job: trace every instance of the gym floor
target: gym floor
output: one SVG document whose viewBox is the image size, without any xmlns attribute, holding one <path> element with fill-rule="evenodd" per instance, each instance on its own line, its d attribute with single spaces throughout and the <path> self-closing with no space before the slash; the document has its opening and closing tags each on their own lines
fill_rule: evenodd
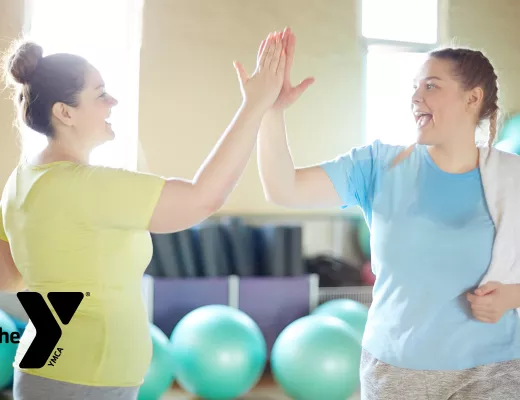
<svg viewBox="0 0 520 400">
<path fill-rule="evenodd" d="M 287 396 L 279 389 L 269 373 L 266 373 L 257 386 L 249 393 L 240 399 L 249 400 L 293 400 Z M 184 391 L 176 385 L 159 400 L 200 400 L 200 399 Z M 13 400 L 9 392 L 4 394 L 0 394 L 0 400 Z M 360 400 L 360 396 L 356 392 L 349 400 Z"/>
<path fill-rule="evenodd" d="M 286 396 L 277 386 L 270 375 L 271 374 L 266 374 L 255 388 L 249 393 L 240 399 L 249 400 L 291 400 L 290 397 Z M 196 400 L 199 398 L 186 393 L 176 386 L 160 400 Z M 357 393 L 347 400 L 359 400 L 360 398 Z"/>
</svg>

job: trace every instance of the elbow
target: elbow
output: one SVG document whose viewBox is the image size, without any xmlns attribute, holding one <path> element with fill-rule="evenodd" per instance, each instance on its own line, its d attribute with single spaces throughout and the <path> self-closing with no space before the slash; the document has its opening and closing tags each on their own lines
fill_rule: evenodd
<svg viewBox="0 0 520 400">
<path fill-rule="evenodd" d="M 264 195 L 267 202 L 274 205 L 284 207 L 291 207 L 292 203 L 290 197 L 287 193 L 283 193 L 275 191 L 271 191 L 266 189 L 264 189 Z"/>
<path fill-rule="evenodd" d="M 269 203 L 277 206 L 288 207 L 292 207 L 295 199 L 295 186 L 293 180 L 283 179 L 284 180 L 276 179 L 267 179 L 263 176 L 261 176 L 262 187 L 265 199 Z"/>
<path fill-rule="evenodd" d="M 22 278 L 20 277 L 14 277 L 12 278 L 3 280 L 1 285 L 0 286 L 0 291 L 9 293 L 13 293 L 23 291 L 25 288 L 25 284 Z"/>
<path fill-rule="evenodd" d="M 200 205 L 201 213 L 203 215 L 203 219 L 210 217 L 216 213 L 225 205 L 226 199 L 225 197 L 212 195 L 213 196 L 203 196 L 202 201 Z"/>
</svg>

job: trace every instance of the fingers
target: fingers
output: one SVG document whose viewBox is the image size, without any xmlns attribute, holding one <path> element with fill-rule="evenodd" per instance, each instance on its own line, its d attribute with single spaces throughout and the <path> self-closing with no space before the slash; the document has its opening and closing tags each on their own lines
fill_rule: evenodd
<svg viewBox="0 0 520 400">
<path fill-rule="evenodd" d="M 482 322 L 489 323 L 497 323 L 500 319 L 504 312 L 503 309 L 497 301 L 498 301 L 495 295 L 491 294 L 485 296 L 468 293 L 467 298 L 470 304 L 472 315 L 473 313 L 474 318 Z"/>
<path fill-rule="evenodd" d="M 298 85 L 295 87 L 294 91 L 295 91 L 297 96 L 299 97 L 310 85 L 314 83 L 314 78 L 310 77 L 312 78 L 307 78 Z"/>
<path fill-rule="evenodd" d="M 268 48 L 266 56 L 262 65 L 263 68 L 269 68 L 272 62 L 273 57 L 276 49 L 276 37 L 277 37 L 276 33 L 272 34 L 269 40 L 269 48 Z"/>
<path fill-rule="evenodd" d="M 501 284 L 497 282 L 492 281 L 485 284 L 476 290 L 475 293 L 476 294 L 480 296 L 488 294 L 495 290 L 499 288 Z"/>
<path fill-rule="evenodd" d="M 268 67 L 272 70 L 270 71 L 276 72 L 278 69 L 282 52 L 283 51 L 281 35 L 282 34 L 278 33 L 276 35 L 275 41 L 274 48 L 271 61 Z"/>
<path fill-rule="evenodd" d="M 282 77 L 285 73 L 286 61 L 286 53 L 284 49 L 282 48 L 280 57 L 278 65 L 276 72 L 277 75 L 282 75 Z"/>
<path fill-rule="evenodd" d="M 291 32 L 289 32 L 289 34 L 287 38 L 287 43 L 285 47 L 287 53 L 286 72 L 286 81 L 289 82 L 290 80 L 290 73 L 292 68 L 293 60 L 294 62 L 294 57 L 296 42 L 296 36 Z"/>
<path fill-rule="evenodd" d="M 242 65 L 242 64 L 237 61 L 236 60 L 233 64 L 237 72 L 237 74 L 240 80 L 243 84 L 246 83 L 249 78 L 247 73 L 246 73 L 245 69 Z"/>
<path fill-rule="evenodd" d="M 492 318 L 481 316 L 477 316 L 479 317 L 475 317 L 478 321 L 486 323 L 488 323 L 492 324 L 498 322 L 498 320 L 494 318 Z"/>
<path fill-rule="evenodd" d="M 264 40 L 262 40 L 261 44 L 260 44 L 257 56 L 257 62 L 259 62 L 263 51 L 265 47 L 267 38 L 266 40 L 265 38 Z"/>
<path fill-rule="evenodd" d="M 491 323 L 497 323 L 500 319 L 500 314 L 494 311 L 491 311 L 487 310 L 485 311 L 473 311 L 473 316 L 478 320 L 482 322 Z"/>
<path fill-rule="evenodd" d="M 291 32 L 290 28 L 285 28 L 283 32 L 282 39 L 282 41 L 283 49 L 286 50 L 288 45 L 290 34 L 291 36 Z"/>
<path fill-rule="evenodd" d="M 272 34 L 269 34 L 269 35 L 265 41 L 264 46 L 261 52 L 260 61 L 259 59 L 258 65 L 261 69 L 265 66 L 266 60 L 267 59 L 272 42 Z"/>
<path fill-rule="evenodd" d="M 467 299 L 472 305 L 489 305 L 493 302 L 491 297 L 483 297 L 468 293 L 467 295 Z"/>
</svg>

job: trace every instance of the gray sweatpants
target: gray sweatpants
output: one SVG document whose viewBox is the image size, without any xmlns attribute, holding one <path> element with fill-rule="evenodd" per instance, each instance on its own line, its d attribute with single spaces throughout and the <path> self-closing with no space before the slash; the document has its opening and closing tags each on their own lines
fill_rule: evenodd
<svg viewBox="0 0 520 400">
<path fill-rule="evenodd" d="M 492 364 L 459 371 L 428 371 L 403 369 L 391 366 L 378 360 L 369 353 L 363 349 L 360 369 L 361 381 L 361 400 L 507 400 L 520 399 L 520 360 Z"/>
<path fill-rule="evenodd" d="M 16 369 L 14 370 L 13 392 L 13 400 L 74 400 L 136 400 L 138 395 L 139 387 L 95 387 L 73 384 L 49 379 L 25 373 Z"/>
</svg>

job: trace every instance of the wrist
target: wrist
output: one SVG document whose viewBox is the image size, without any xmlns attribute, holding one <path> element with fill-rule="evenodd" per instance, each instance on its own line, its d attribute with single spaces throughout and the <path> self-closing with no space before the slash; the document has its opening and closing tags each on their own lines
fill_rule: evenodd
<svg viewBox="0 0 520 400">
<path fill-rule="evenodd" d="M 269 108 L 265 113 L 262 120 L 263 122 L 268 124 L 273 123 L 278 123 L 278 121 L 284 121 L 285 119 L 285 110 L 283 109 L 273 108 Z"/>
<path fill-rule="evenodd" d="M 271 117 L 277 117 L 284 116 L 285 114 L 285 108 L 274 107 L 270 107 L 266 112 L 266 115 Z"/>
<path fill-rule="evenodd" d="M 244 101 L 241 106 L 240 108 L 240 112 L 242 115 L 246 115 L 250 118 L 256 118 L 261 119 L 266 112 L 267 110 L 259 104 L 251 103 Z"/>
<path fill-rule="evenodd" d="M 510 285 L 511 291 L 511 308 L 513 309 L 520 308 L 520 284 L 512 284 Z"/>
</svg>

